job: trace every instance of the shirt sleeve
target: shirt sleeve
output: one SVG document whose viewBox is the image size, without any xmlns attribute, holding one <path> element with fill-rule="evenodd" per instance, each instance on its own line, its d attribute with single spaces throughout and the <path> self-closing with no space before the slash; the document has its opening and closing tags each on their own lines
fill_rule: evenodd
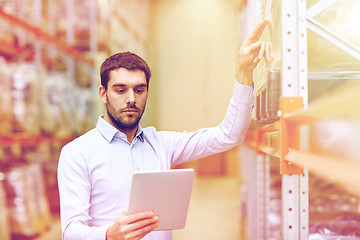
<svg viewBox="0 0 360 240">
<path fill-rule="evenodd" d="M 91 185 L 88 176 L 86 164 L 85 160 L 77 150 L 71 148 L 71 143 L 62 148 L 59 160 L 58 169 L 58 182 L 60 198 L 61 216 L 62 238 L 64 240 L 91 240 L 89 239 L 98 240 L 106 240 L 106 231 L 109 226 L 97 227 L 88 226 L 91 219 L 89 215 Z"/>
<path fill-rule="evenodd" d="M 199 129 L 197 132 L 161 132 L 162 136 L 170 155 L 171 165 L 176 165 L 188 161 L 199 159 L 210 155 L 228 150 L 242 143 L 244 139 L 249 126 L 254 106 L 253 103 L 253 95 L 254 91 L 252 87 L 240 84 L 236 80 L 235 82 L 234 91 L 225 116 L 223 121 L 217 127 Z"/>
</svg>

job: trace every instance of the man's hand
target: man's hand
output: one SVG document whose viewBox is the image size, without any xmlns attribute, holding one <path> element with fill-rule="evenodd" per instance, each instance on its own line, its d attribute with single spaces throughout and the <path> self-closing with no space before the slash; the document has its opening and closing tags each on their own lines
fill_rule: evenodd
<svg viewBox="0 0 360 240">
<path fill-rule="evenodd" d="M 158 226 L 159 218 L 151 211 L 144 211 L 136 213 L 130 215 L 126 212 L 123 212 L 116 220 L 114 224 L 108 228 L 106 235 L 106 240 L 139 240 L 152 231 Z"/>
<path fill-rule="evenodd" d="M 237 81 L 242 84 L 248 85 L 253 87 L 253 71 L 261 59 L 265 57 L 267 61 L 271 58 L 271 42 L 263 42 L 259 40 L 265 28 L 268 23 L 268 20 L 264 20 L 258 24 L 248 37 L 243 43 L 239 51 L 239 58 L 237 63 L 236 76 Z"/>
</svg>

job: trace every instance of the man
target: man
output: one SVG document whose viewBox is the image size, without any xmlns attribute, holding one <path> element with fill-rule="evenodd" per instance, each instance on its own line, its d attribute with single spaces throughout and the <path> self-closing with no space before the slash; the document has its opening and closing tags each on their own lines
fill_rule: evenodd
<svg viewBox="0 0 360 240">
<path fill-rule="evenodd" d="M 132 175 L 136 170 L 168 170 L 174 165 L 187 161 L 193 160 L 230 149 L 241 143 L 248 128 L 253 107 L 253 70 L 264 56 L 269 57 L 269 45 L 258 41 L 268 21 L 260 22 L 240 49 L 234 91 L 226 116 L 219 126 L 188 133 L 157 131 L 152 127 L 142 129 L 139 122 L 144 111 L 148 95 L 148 89 L 151 73 L 145 61 L 136 55 L 128 52 L 116 54 L 105 60 L 101 67 L 101 85 L 99 89 L 99 95 L 105 106 L 105 115 L 100 117 L 96 127 L 65 146 L 61 151 L 58 168 L 58 176 L 61 210 L 61 219 L 63 239 L 85 240 L 96 239 L 119 240 L 127 239 L 172 240 L 172 231 L 153 231 L 158 225 L 159 219 L 151 210 L 132 214 L 127 213 Z"/>
</svg>

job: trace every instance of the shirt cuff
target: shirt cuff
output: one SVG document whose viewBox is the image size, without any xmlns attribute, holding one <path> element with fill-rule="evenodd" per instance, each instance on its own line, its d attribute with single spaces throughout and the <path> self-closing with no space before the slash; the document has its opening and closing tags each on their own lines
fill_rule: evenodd
<svg viewBox="0 0 360 240">
<path fill-rule="evenodd" d="M 253 98 L 254 94 L 254 89 L 250 86 L 238 83 L 235 79 L 235 82 L 233 94 L 233 98 L 236 103 L 243 104 L 252 105 L 253 107 L 254 102 Z"/>
</svg>

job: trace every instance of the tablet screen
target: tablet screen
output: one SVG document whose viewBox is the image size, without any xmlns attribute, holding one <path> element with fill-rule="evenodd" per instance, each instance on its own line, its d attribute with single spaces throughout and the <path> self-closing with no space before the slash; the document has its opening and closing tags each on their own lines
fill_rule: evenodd
<svg viewBox="0 0 360 240">
<path fill-rule="evenodd" d="M 172 170 L 150 172 L 137 172 L 133 175 L 130 198 L 128 213 L 133 213 L 148 210 L 153 210 L 159 217 L 159 226 L 154 230 L 167 230 L 180 229 L 185 227 L 186 220 L 190 199 L 194 177 L 194 169 L 178 169 Z"/>
</svg>

